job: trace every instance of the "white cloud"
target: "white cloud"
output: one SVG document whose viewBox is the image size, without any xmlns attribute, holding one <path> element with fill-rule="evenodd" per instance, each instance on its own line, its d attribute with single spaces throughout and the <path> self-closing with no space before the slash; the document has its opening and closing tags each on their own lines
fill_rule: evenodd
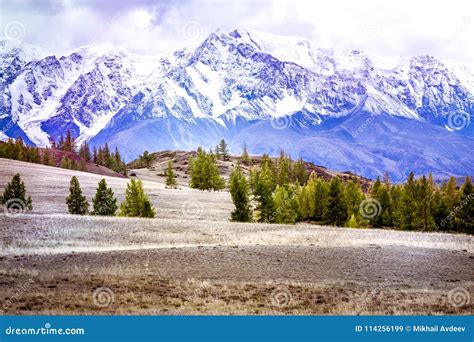
<svg viewBox="0 0 474 342">
<path fill-rule="evenodd" d="M 0 30 L 10 21 L 20 21 L 26 28 L 24 40 L 42 47 L 51 52 L 67 52 L 80 45 L 97 44 L 112 44 L 124 47 L 138 53 L 161 53 L 199 42 L 196 38 L 203 39 L 211 32 L 223 26 L 229 29 L 240 26 L 245 26 L 272 33 L 301 36 L 313 40 L 318 46 L 365 50 L 370 54 L 380 56 L 409 56 L 427 54 L 470 62 L 474 61 L 474 45 L 471 40 L 474 32 L 473 3 L 467 0 L 452 0 L 445 2 L 403 0 L 387 2 L 373 0 L 353 1 L 334 0 L 327 2 L 303 0 L 277 0 L 271 1 L 231 0 L 157 1 L 147 0 L 127 1 L 123 0 L 81 1 L 28 1 L 2 0 L 0 4 Z"/>
</svg>

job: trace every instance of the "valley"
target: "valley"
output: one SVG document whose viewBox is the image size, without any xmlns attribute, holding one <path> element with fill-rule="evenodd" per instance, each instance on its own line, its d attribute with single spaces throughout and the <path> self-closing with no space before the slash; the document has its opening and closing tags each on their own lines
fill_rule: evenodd
<svg viewBox="0 0 474 342">
<path fill-rule="evenodd" d="M 0 309 L 5 314 L 283 314 L 470 314 L 474 307 L 472 301 L 459 305 L 453 302 L 453 293 L 474 295 L 474 236 L 459 234 L 411 232 L 392 230 L 339 228 L 303 223 L 295 225 L 243 223 L 228 222 L 233 205 L 229 193 L 225 191 L 212 192 L 189 189 L 182 179 L 179 189 L 166 189 L 157 169 L 147 177 L 137 169 L 133 171 L 143 179 L 144 188 L 156 209 L 156 219 L 82 216 L 68 215 L 65 203 L 70 177 L 76 175 L 88 200 L 94 195 L 97 182 L 104 176 L 0 158 L 0 186 L 4 186 L 16 172 L 20 172 L 33 201 L 33 211 L 19 215 L 0 215 Z M 123 199 L 128 179 L 105 176 L 120 203 Z"/>
</svg>

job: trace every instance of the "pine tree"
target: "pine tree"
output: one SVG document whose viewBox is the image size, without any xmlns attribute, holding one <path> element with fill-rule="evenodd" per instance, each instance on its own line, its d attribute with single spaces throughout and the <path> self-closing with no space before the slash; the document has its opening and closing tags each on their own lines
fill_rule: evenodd
<svg viewBox="0 0 474 342">
<path fill-rule="evenodd" d="M 51 150 L 49 148 L 45 148 L 43 152 L 42 161 L 43 164 L 45 165 L 52 166 L 56 166 L 56 163 L 53 155 Z"/>
<path fill-rule="evenodd" d="M 243 150 L 241 158 L 242 163 L 247 166 L 251 164 L 250 157 L 247 149 L 247 145 L 245 143 L 243 149 Z"/>
<path fill-rule="evenodd" d="M 418 230 L 430 231 L 436 228 L 434 220 L 432 216 L 431 210 L 431 206 L 432 194 L 433 190 L 426 176 L 422 176 L 416 183 L 415 198 L 416 205 L 415 210 L 415 214 L 413 222 L 413 227 Z"/>
<path fill-rule="evenodd" d="M 216 158 L 214 154 L 207 153 L 199 146 L 196 158 L 190 158 L 189 163 L 189 172 L 191 176 L 190 183 L 190 187 L 201 190 L 213 190 L 217 191 L 223 189 L 225 186 L 225 181 L 220 175 Z"/>
<path fill-rule="evenodd" d="M 308 221 L 314 217 L 315 213 L 316 200 L 315 199 L 315 192 L 316 180 L 311 178 L 306 185 L 304 185 L 299 193 L 299 215 L 300 219 Z"/>
<path fill-rule="evenodd" d="M 65 141 L 61 144 L 62 146 L 62 150 L 68 152 L 74 152 L 76 149 L 76 144 L 75 140 L 72 136 L 71 130 L 69 129 L 68 128 Z"/>
<path fill-rule="evenodd" d="M 87 162 L 91 160 L 91 156 L 89 146 L 87 142 L 84 142 L 81 146 L 79 152 L 80 157 L 87 161 Z"/>
<path fill-rule="evenodd" d="M 117 200 L 114 196 L 114 193 L 110 187 L 107 187 L 106 179 L 101 179 L 103 180 L 99 181 L 95 196 L 92 200 L 93 204 L 93 210 L 92 215 L 108 216 L 112 216 L 116 214 L 117 208 Z"/>
<path fill-rule="evenodd" d="M 298 217 L 298 212 L 299 204 L 297 198 L 297 192 L 295 186 L 291 185 L 283 186 L 278 185 L 273 195 L 274 217 L 272 221 L 276 223 L 293 224 L 295 223 Z"/>
<path fill-rule="evenodd" d="M 314 194 L 315 206 L 313 219 L 317 222 L 320 222 L 324 220 L 324 213 L 328 204 L 329 190 L 329 186 L 327 182 L 322 179 L 317 179 L 314 190 Z"/>
<path fill-rule="evenodd" d="M 141 165 L 148 168 L 150 167 L 155 158 L 155 156 L 151 155 L 146 149 L 141 156 L 139 158 Z"/>
<path fill-rule="evenodd" d="M 68 156 L 64 156 L 61 160 L 60 165 L 61 168 L 67 169 L 71 169 L 71 170 L 75 169 L 73 160 L 71 160 Z"/>
<path fill-rule="evenodd" d="M 92 159 L 95 164 L 98 164 L 98 152 L 96 146 L 94 146 L 93 149 L 93 154 Z"/>
<path fill-rule="evenodd" d="M 470 177 L 466 177 L 465 181 L 460 190 L 460 201 L 458 207 L 456 218 L 456 225 L 459 230 L 470 234 L 474 234 L 474 192 L 472 183 Z"/>
<path fill-rule="evenodd" d="M 155 218 L 155 211 L 147 195 L 145 194 L 141 180 L 131 179 L 131 182 L 127 184 L 125 199 L 122 203 L 120 207 L 120 216 L 136 217 Z"/>
<path fill-rule="evenodd" d="M 447 222 L 448 224 L 447 218 L 449 214 L 449 209 L 443 196 L 443 194 L 440 189 L 435 189 L 432 196 L 431 205 L 431 209 L 434 222 L 438 230 L 446 231 L 450 229 L 447 226 Z"/>
<path fill-rule="evenodd" d="M 292 175 L 292 181 L 295 182 L 299 183 L 301 185 L 305 184 L 308 180 L 308 173 L 306 169 L 305 164 L 301 158 L 295 162 L 293 166 Z"/>
<path fill-rule="evenodd" d="M 177 187 L 176 177 L 172 167 L 172 160 L 168 161 L 168 165 L 165 173 L 166 179 L 165 183 L 167 188 L 176 189 L 177 189 L 178 185 Z"/>
<path fill-rule="evenodd" d="M 347 213 L 349 218 L 348 227 L 357 227 L 361 226 L 365 222 L 360 212 L 360 205 L 365 197 L 358 182 L 352 178 L 346 185 L 344 191 L 344 200 L 346 204 L 347 209 Z"/>
<path fill-rule="evenodd" d="M 83 215 L 87 214 L 88 210 L 89 204 L 86 199 L 86 197 L 82 195 L 82 191 L 78 179 L 73 175 L 70 182 L 70 190 L 69 188 L 70 194 L 66 199 L 66 203 L 68 207 L 69 214 Z"/>
<path fill-rule="evenodd" d="M 241 222 L 250 222 L 252 219 L 252 212 L 250 206 L 250 202 L 249 198 L 250 196 L 248 183 L 239 163 L 236 168 L 232 172 L 230 176 L 229 188 L 232 199 L 235 209 L 231 214 L 231 220 Z"/>
<path fill-rule="evenodd" d="M 290 183 L 290 179 L 291 171 L 290 167 L 291 161 L 286 157 L 285 152 L 281 149 L 277 165 L 277 185 L 281 186 L 286 185 Z"/>
<path fill-rule="evenodd" d="M 227 144 L 224 139 L 222 139 L 219 144 L 218 149 L 219 153 L 222 158 L 222 160 L 228 160 L 229 158 L 229 152 Z"/>
<path fill-rule="evenodd" d="M 254 181 L 255 183 L 254 188 L 253 195 L 257 203 L 256 209 L 259 214 L 258 221 L 261 222 L 272 222 L 274 218 L 274 210 L 273 199 L 272 195 L 274 190 L 276 186 L 274 179 L 274 175 L 270 168 L 269 163 L 264 162 L 259 170 L 257 170 Z"/>
<path fill-rule="evenodd" d="M 347 208 L 344 199 L 344 188 L 339 178 L 335 177 L 331 181 L 329 185 L 329 190 L 328 194 L 327 207 L 326 207 L 323 215 L 324 217 L 324 221 L 328 224 L 339 226 L 343 226 L 346 222 L 347 218 Z"/>
<path fill-rule="evenodd" d="M 23 181 L 22 181 L 19 172 L 13 176 L 13 177 L 10 183 L 8 183 L 4 191 L 2 196 L 0 198 L 0 202 L 5 205 L 7 209 L 18 210 L 22 212 L 25 211 L 29 211 L 33 209 L 31 196 L 26 197 L 26 187 Z"/>
<path fill-rule="evenodd" d="M 416 203 L 416 188 L 415 183 L 414 174 L 415 173 L 411 172 L 406 182 L 403 186 L 401 191 L 397 213 L 398 221 L 400 228 L 409 230 L 414 228 L 415 213 Z"/>
</svg>

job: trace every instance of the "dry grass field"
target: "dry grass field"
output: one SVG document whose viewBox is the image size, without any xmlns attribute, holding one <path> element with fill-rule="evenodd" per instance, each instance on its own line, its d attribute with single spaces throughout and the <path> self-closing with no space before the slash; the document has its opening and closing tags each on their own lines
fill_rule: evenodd
<svg viewBox="0 0 474 342">
<path fill-rule="evenodd" d="M 65 203 L 71 176 L 76 174 L 89 201 L 101 176 L 9 160 L 0 159 L 0 188 L 4 187 L 15 173 L 20 172 L 33 199 L 34 211 L 20 215 L 0 215 L 0 308 L 4 314 L 330 314 L 472 314 L 474 289 L 474 240 L 472 236 L 437 233 L 420 233 L 384 230 L 323 227 L 309 224 L 279 225 L 231 223 L 228 219 L 233 206 L 228 192 L 202 192 L 188 189 L 183 182 L 180 190 L 166 189 L 160 181 L 144 180 L 144 186 L 157 211 L 157 219 L 82 217 L 68 215 Z M 123 200 L 127 179 L 105 177 L 119 199 Z"/>
</svg>

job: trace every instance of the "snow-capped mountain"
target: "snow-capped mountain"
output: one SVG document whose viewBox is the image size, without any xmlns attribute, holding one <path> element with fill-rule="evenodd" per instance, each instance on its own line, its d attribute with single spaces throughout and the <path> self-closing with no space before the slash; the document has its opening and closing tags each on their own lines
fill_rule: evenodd
<svg viewBox="0 0 474 342">
<path fill-rule="evenodd" d="M 473 129 L 470 120 L 474 112 L 474 76 L 472 67 L 451 61 L 445 62 L 431 56 L 419 56 L 408 59 L 372 59 L 361 51 L 342 51 L 319 48 L 308 40 L 240 29 L 229 32 L 219 31 L 210 35 L 196 49 L 182 49 L 167 56 L 145 57 L 114 49 L 81 48 L 66 56 L 49 56 L 40 58 L 17 47 L 14 53 L 3 44 L 0 52 L 2 71 L 0 78 L 0 94 L 3 100 L 0 110 L 0 127 L 6 137 L 26 136 L 31 143 L 44 146 L 70 129 L 79 141 L 89 140 L 93 145 L 107 142 L 122 149 L 129 160 L 145 150 L 180 149 L 195 149 L 197 145 L 213 146 L 222 138 L 227 138 L 234 153 L 238 153 L 245 142 L 252 153 L 277 153 L 282 147 L 292 154 L 331 168 L 354 171 L 370 177 L 389 172 L 394 179 L 402 179 L 410 170 L 419 173 L 434 172 L 437 176 L 474 174 L 474 158 L 471 152 L 474 147 Z M 28 62 L 21 58 L 16 56 L 31 56 Z"/>
</svg>

